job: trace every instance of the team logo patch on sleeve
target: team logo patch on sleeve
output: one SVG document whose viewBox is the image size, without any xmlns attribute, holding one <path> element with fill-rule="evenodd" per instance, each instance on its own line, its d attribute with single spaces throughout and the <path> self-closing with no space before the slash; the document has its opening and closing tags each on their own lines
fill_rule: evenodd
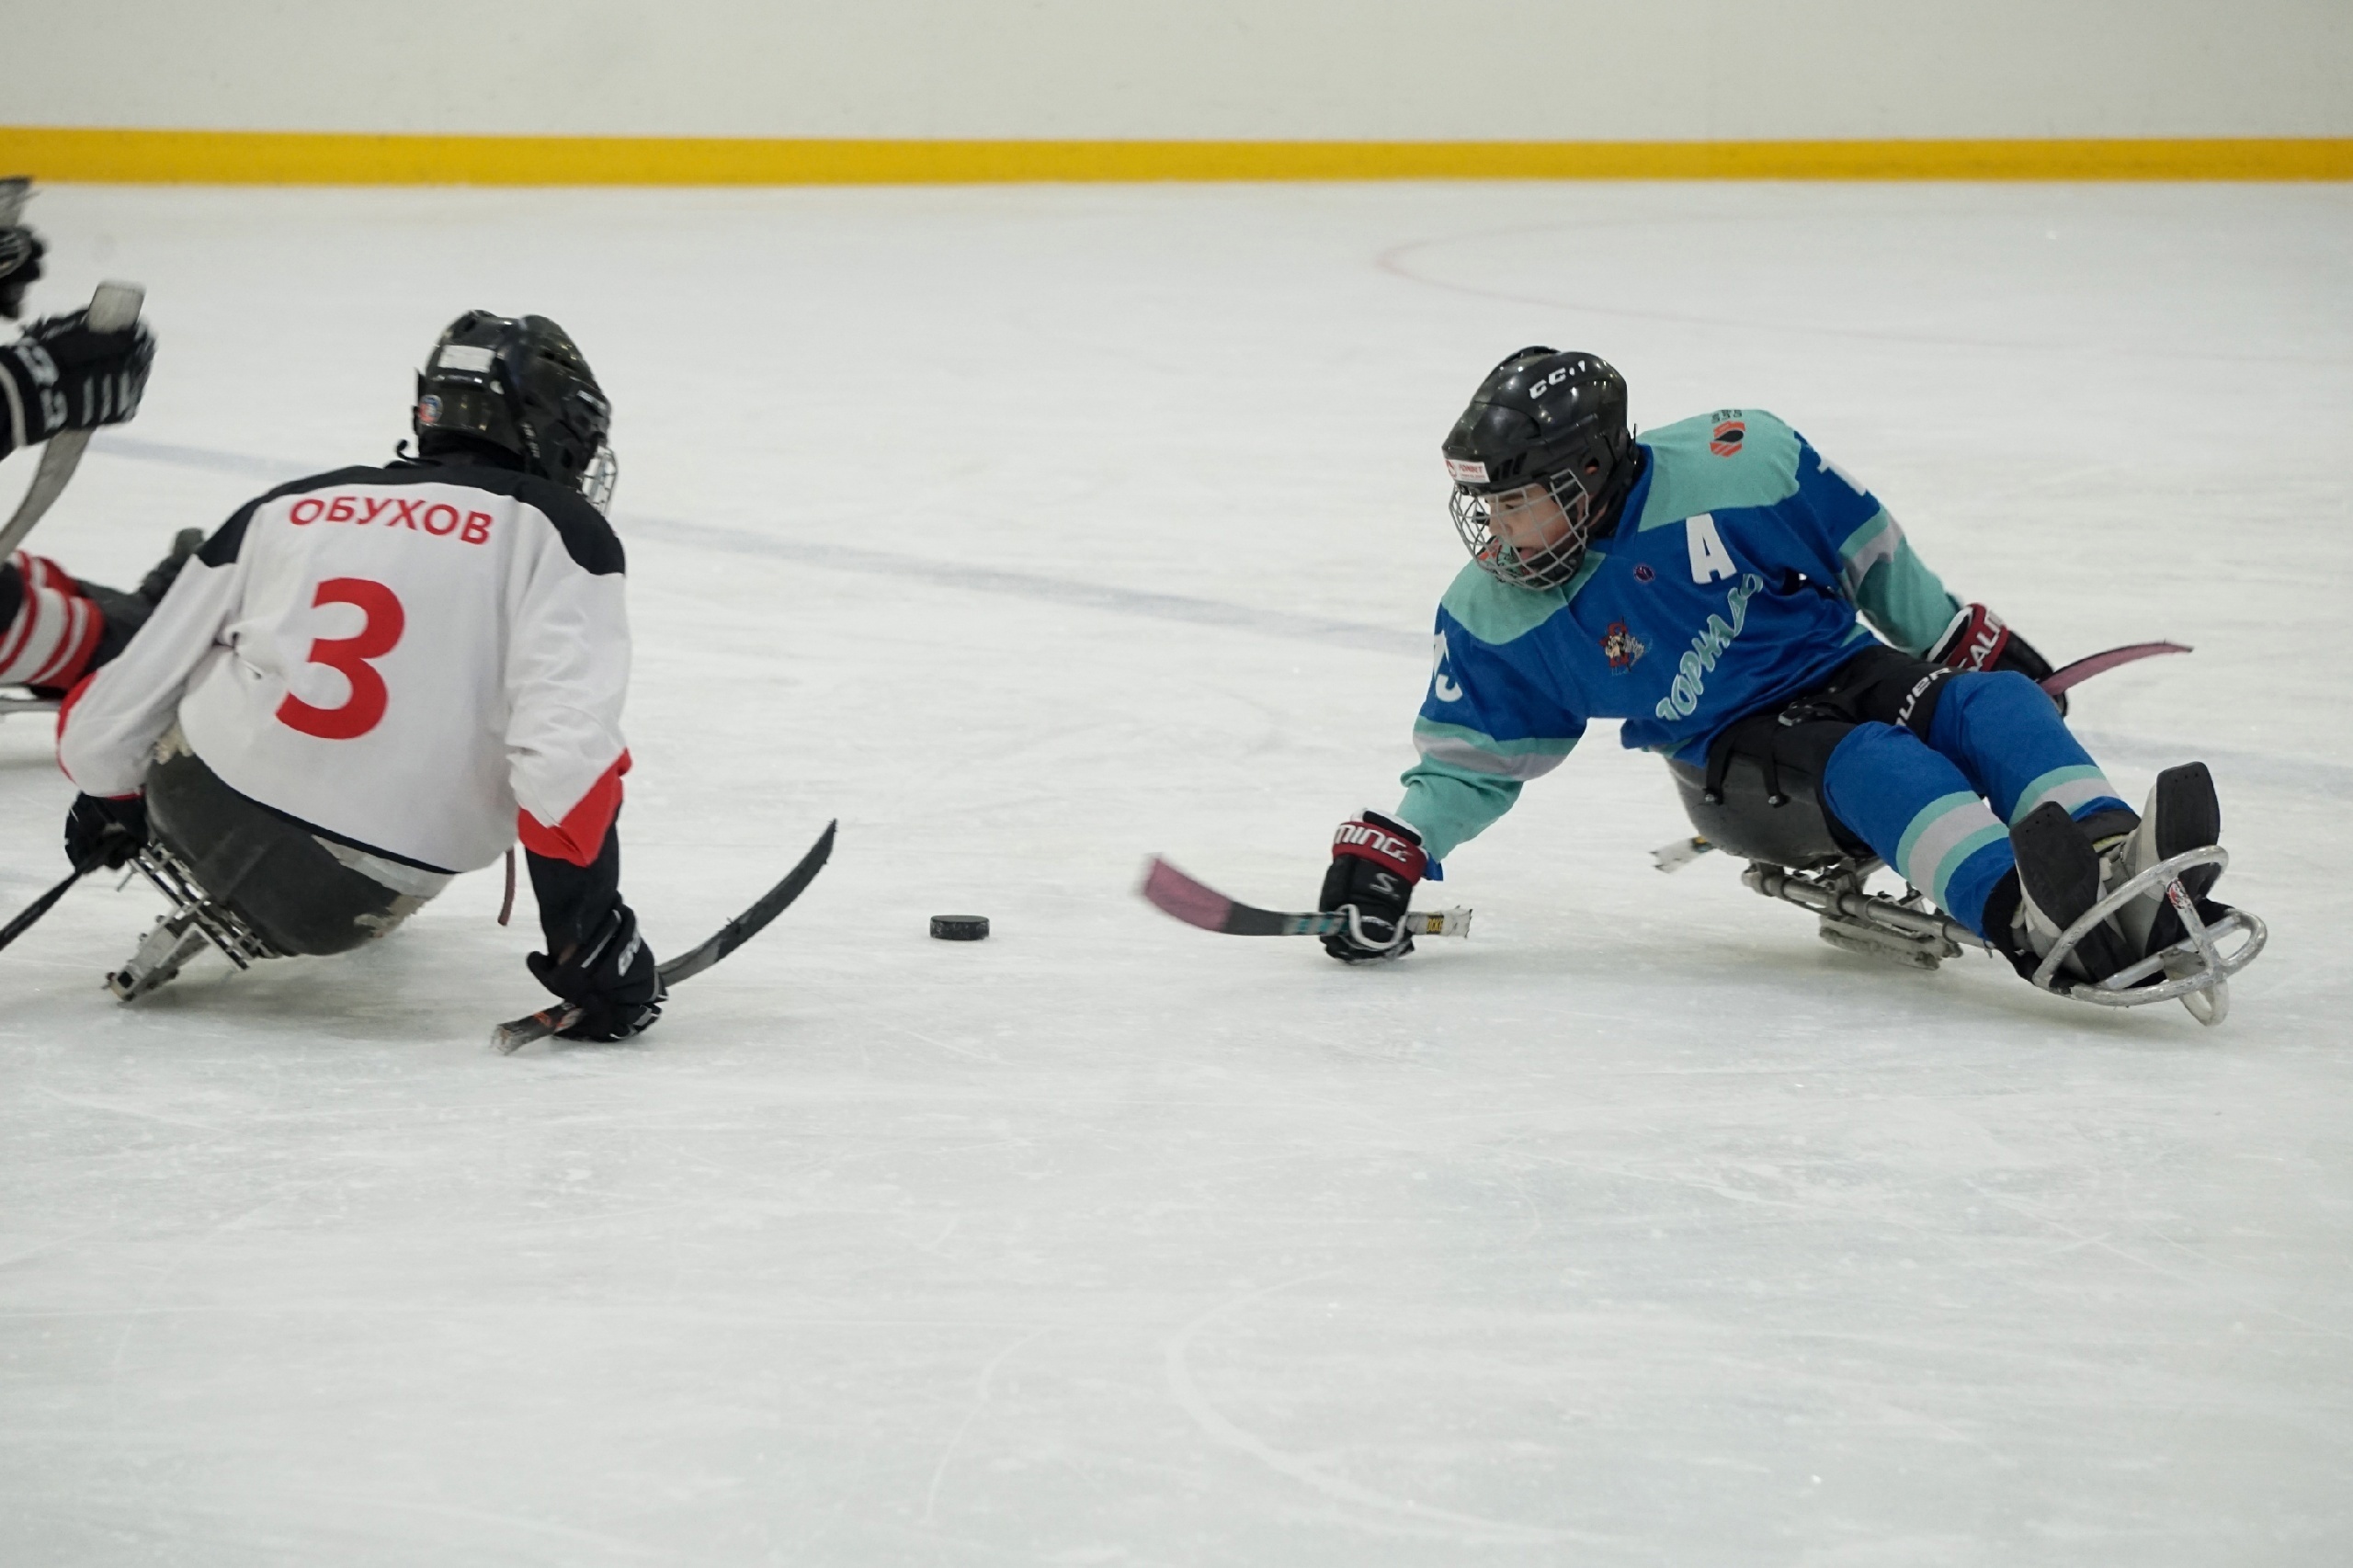
<svg viewBox="0 0 2353 1568">
<path fill-rule="evenodd" d="M 1632 571 L 1632 575 L 1637 582 L 1648 584 L 1655 579 L 1655 571 L 1646 562 L 1636 563 Z"/>
<path fill-rule="evenodd" d="M 1637 639 L 1623 620 L 1611 623 L 1600 643 L 1613 673 L 1626 673 L 1647 651 L 1646 644 Z"/>
<path fill-rule="evenodd" d="M 1722 419 L 1713 427 L 1710 442 L 1710 449 L 1715 456 L 1725 457 L 1734 455 L 1740 450 L 1745 436 L 1745 423 L 1737 419 Z"/>
</svg>

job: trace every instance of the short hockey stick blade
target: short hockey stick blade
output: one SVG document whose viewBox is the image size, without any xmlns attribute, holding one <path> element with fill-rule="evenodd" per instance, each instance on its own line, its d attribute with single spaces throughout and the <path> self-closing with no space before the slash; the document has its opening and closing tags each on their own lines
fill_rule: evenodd
<svg viewBox="0 0 2353 1568">
<path fill-rule="evenodd" d="M 1716 849 L 1714 846 L 1702 836 L 1691 835 L 1652 850 L 1654 868 L 1660 871 L 1670 873 L 1677 870 Z"/>
<path fill-rule="evenodd" d="M 1147 901 L 1176 919 L 1210 931 L 1244 936 L 1323 935 L 1347 928 L 1346 913 L 1280 913 L 1242 904 L 1222 895 L 1156 856 L 1148 859 L 1141 892 Z M 1441 911 L 1413 911 L 1404 921 L 1413 935 L 1467 937 L 1472 911 L 1459 907 Z"/>
<path fill-rule="evenodd" d="M 665 990 L 712 967 L 765 927 L 799 897 L 829 859 L 838 825 L 835 818 L 800 861 L 777 885 L 699 946 L 659 966 Z M 496 1027 L 491 1043 L 500 1054 L 511 1054 L 522 1046 L 562 1031 L 578 1020 L 579 1009 L 560 1004 Z"/>
<path fill-rule="evenodd" d="M 2121 665 L 2152 656 L 2193 652 L 2190 646 L 2162 641 L 2116 647 L 2075 661 L 2055 671 L 2038 684 L 2045 692 L 2054 697 L 2061 695 L 2086 680 Z"/>
<path fill-rule="evenodd" d="M 0 528 L 0 560 L 12 552 L 63 491 L 77 467 L 92 432 L 69 429 L 48 439 L 30 484 L 6 525 Z M 98 331 L 118 331 L 136 324 L 143 299 L 142 286 L 108 280 L 98 285 L 87 311 L 88 325 Z"/>
</svg>

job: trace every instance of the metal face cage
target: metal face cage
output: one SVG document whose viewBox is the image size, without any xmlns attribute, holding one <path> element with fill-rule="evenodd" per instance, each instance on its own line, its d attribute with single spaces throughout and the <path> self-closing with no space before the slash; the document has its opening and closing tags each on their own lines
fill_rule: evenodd
<svg viewBox="0 0 2353 1568">
<path fill-rule="evenodd" d="M 1560 586 L 1573 578 L 1585 558 L 1593 526 L 1593 499 L 1574 472 L 1564 472 L 1522 486 L 1502 491 L 1478 491 L 1458 483 L 1449 499 L 1449 512 L 1458 534 L 1477 565 L 1499 580 L 1517 586 L 1540 590 Z M 1509 535 L 1516 531 L 1525 538 L 1530 526 L 1553 533 L 1552 540 L 1529 549 L 1514 545 Z M 1550 521 L 1531 516 L 1517 529 L 1497 527 L 1499 517 L 1552 513 Z"/>
</svg>

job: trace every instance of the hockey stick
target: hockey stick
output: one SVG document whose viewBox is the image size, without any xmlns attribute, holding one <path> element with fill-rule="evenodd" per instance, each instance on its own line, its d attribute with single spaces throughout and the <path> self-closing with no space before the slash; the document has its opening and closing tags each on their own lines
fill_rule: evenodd
<svg viewBox="0 0 2353 1568">
<path fill-rule="evenodd" d="M 2038 684 L 2047 694 L 2057 697 L 2087 679 L 2126 664 L 2151 656 L 2172 653 L 2187 653 L 2194 651 L 2190 646 L 2162 641 L 2120 646 L 2087 656 L 2055 671 Z"/>
<path fill-rule="evenodd" d="M 806 855 L 779 883 L 700 945 L 660 966 L 659 972 L 665 990 L 710 968 L 760 931 L 794 901 L 824 866 L 832 851 L 838 820 L 832 821 Z M 524 1045 L 563 1031 L 579 1021 L 583 1009 L 561 1004 L 497 1026 L 492 1036 L 492 1046 L 502 1054 L 510 1054 Z"/>
<path fill-rule="evenodd" d="M 2164 641 L 2118 646 L 2077 660 L 2057 670 L 2037 684 L 2054 699 L 2093 676 L 2150 656 L 2194 652 L 2193 647 Z M 1717 846 L 1697 835 L 1675 841 L 1652 851 L 1655 869 L 1665 872 L 1677 871 L 1713 850 Z"/>
<path fill-rule="evenodd" d="M 43 516 L 72 479 L 91 437 L 89 430 L 66 430 L 48 439 L 31 483 L 7 524 L 0 528 L 0 559 L 6 559 Z M 143 300 L 142 286 L 110 280 L 98 285 L 86 312 L 87 324 L 95 331 L 111 332 L 126 330 L 137 323 Z"/>
<path fill-rule="evenodd" d="M 5 949 L 48 913 L 72 887 L 97 867 L 98 861 L 93 860 L 89 865 L 77 867 L 66 877 L 0 929 L 0 949 Z"/>
<path fill-rule="evenodd" d="M 85 861 L 76 864 L 67 877 L 56 884 L 33 903 L 0 929 L 0 949 L 5 949 L 48 913 L 79 881 L 104 864 L 107 852 L 118 842 L 117 830 L 110 829 L 100 846 Z"/>
<path fill-rule="evenodd" d="M 1324 935 L 1350 929 L 1350 911 L 1288 914 L 1242 904 L 1216 892 L 1156 856 L 1148 859 L 1141 892 L 1148 902 L 1176 919 L 1209 931 L 1243 936 Z M 1472 911 L 1460 907 L 1440 911 L 1409 912 L 1403 924 L 1408 935 L 1467 937 Z"/>
</svg>

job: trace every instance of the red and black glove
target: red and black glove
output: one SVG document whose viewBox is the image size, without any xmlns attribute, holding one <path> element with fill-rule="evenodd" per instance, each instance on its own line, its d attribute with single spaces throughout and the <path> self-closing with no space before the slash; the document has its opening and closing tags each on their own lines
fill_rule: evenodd
<svg viewBox="0 0 2353 1568">
<path fill-rule="evenodd" d="M 1324 936 L 1323 944 L 1332 957 L 1348 963 L 1399 957 L 1413 949 L 1412 936 L 1401 928 L 1414 888 L 1428 862 L 1415 830 L 1369 810 L 1339 826 L 1333 840 L 1333 859 L 1324 880 L 1318 904 L 1319 911 L 1354 910 L 1348 928 Z"/>
<path fill-rule="evenodd" d="M 2010 670 L 2025 675 L 2039 685 L 2054 672 L 2051 663 L 1984 605 L 1972 603 L 1965 606 L 1928 650 L 1926 658 L 1962 673 Z M 2063 715 L 2068 710 L 2065 697 L 2063 693 L 2052 699 Z"/>
</svg>

